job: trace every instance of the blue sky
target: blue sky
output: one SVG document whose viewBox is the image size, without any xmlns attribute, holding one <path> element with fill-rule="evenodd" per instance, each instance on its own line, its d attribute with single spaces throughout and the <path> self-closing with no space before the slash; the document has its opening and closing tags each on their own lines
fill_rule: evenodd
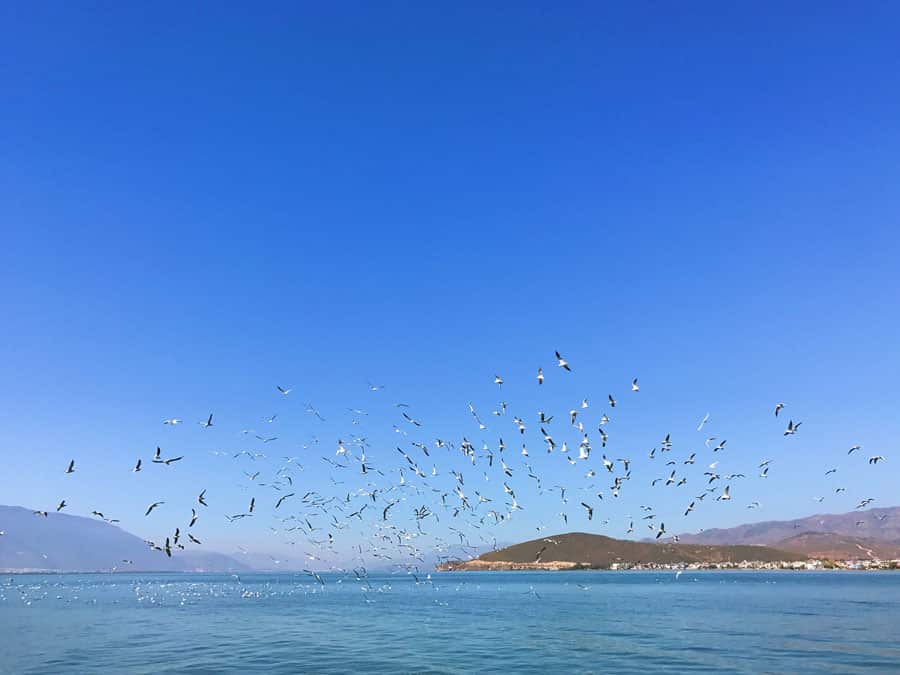
<svg viewBox="0 0 900 675">
<path fill-rule="evenodd" d="M 3 291 L 0 502 L 50 509 L 64 496 L 74 513 L 111 512 L 141 536 L 159 536 L 160 523 L 142 517 L 146 503 L 164 497 L 180 519 L 198 487 L 217 494 L 204 534 L 221 551 L 243 542 L 262 551 L 283 547 L 267 534 L 268 519 L 231 527 L 220 516 L 260 492 L 242 476 L 247 465 L 209 453 L 250 447 L 239 430 L 267 426 L 260 418 L 276 413 L 279 441 L 266 445 L 267 455 L 305 456 L 302 485 L 325 487 L 333 474 L 321 459 L 352 431 L 347 407 L 365 407 L 374 463 L 396 467 L 395 401 L 407 402 L 426 425 L 420 437 L 520 445 L 511 420 L 487 419 L 500 398 L 492 377 L 501 372 L 511 412 L 529 419 L 531 458 L 550 484 L 578 485 L 584 468 L 545 458 L 533 416 L 541 408 L 560 417 L 587 395 L 597 416 L 608 392 L 622 400 L 610 429 L 612 453 L 636 460 L 627 498 L 603 506 L 609 526 L 588 523 L 571 497 L 569 527 L 557 519 L 558 497 L 534 494 L 497 537 L 509 541 L 533 536 L 537 525 L 622 535 L 638 504 L 651 503 L 682 530 L 851 509 L 863 496 L 894 505 L 900 460 L 896 452 L 900 266 L 900 53 L 895 36 L 900 10 L 886 2 L 855 10 L 838 3 L 798 3 L 790 7 L 638 4 L 627 8 L 535 4 L 270 6 L 263 10 L 7 4 L 0 11 L 0 64 L 5 96 L 0 131 L 0 285 Z M 758 460 L 775 459 L 769 479 L 734 483 L 732 504 L 706 505 L 681 523 L 687 493 L 648 487 L 665 469 L 645 456 L 669 432 L 679 461 L 693 451 L 713 462 L 695 425 L 709 411 L 711 435 L 729 439 L 728 469 L 753 475 Z M 130 470 L 138 455 L 148 459 L 158 443 L 187 458 L 179 465 L 135 476 Z M 781 399 L 804 427 L 787 440 L 770 410 Z M 490 430 L 480 434 L 465 407 L 474 402 Z M 557 348 L 574 364 L 570 377 L 552 363 Z M 327 417 L 323 424 L 302 411 L 309 400 Z M 214 411 L 217 426 L 206 431 L 193 423 Z M 173 415 L 187 422 L 173 431 L 159 422 Z M 533 380 L 538 365 L 549 378 L 540 391 Z M 876 468 L 865 464 L 870 453 L 889 457 Z M 295 387 L 286 400 L 274 390 L 276 383 Z M 444 455 L 443 464 L 460 468 L 460 456 Z M 322 450 L 300 447 L 316 434 Z M 80 470 L 61 475 L 73 456 Z M 845 454 L 857 442 L 864 456 Z M 628 392 L 636 375 L 642 392 Z"/>
</svg>

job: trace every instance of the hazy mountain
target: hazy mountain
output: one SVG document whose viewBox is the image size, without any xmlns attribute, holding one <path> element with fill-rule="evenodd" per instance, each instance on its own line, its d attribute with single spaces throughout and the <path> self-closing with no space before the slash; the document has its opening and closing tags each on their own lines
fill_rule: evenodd
<svg viewBox="0 0 900 675">
<path fill-rule="evenodd" d="M 841 514 L 821 514 L 799 519 L 783 521 L 768 521 L 744 525 L 723 529 L 710 529 L 698 533 L 678 535 L 682 543 L 698 543 L 724 545 L 772 545 L 799 534 L 811 532 L 830 533 L 897 543 L 900 542 L 900 507 L 892 507 L 849 512 Z"/>
<path fill-rule="evenodd" d="M 806 532 L 775 543 L 776 548 L 805 555 L 809 557 L 837 560 L 865 559 L 878 558 L 885 560 L 900 559 L 900 545 L 873 539 L 868 539 L 833 533 Z"/>
<path fill-rule="evenodd" d="M 113 569 L 143 571 L 247 571 L 249 567 L 223 554 L 201 550 L 198 546 L 190 551 L 173 550 L 172 559 L 157 551 L 151 550 L 143 540 L 113 525 L 100 520 L 58 513 L 50 513 L 46 518 L 34 515 L 31 510 L 20 507 L 0 505 L 0 531 L 5 532 L 0 538 L 0 570 L 90 571 L 107 571 Z M 134 562 L 127 565 L 126 560 Z"/>
<path fill-rule="evenodd" d="M 540 538 L 482 554 L 477 560 L 488 562 L 534 563 L 540 558 L 540 562 L 572 562 L 594 567 L 608 567 L 613 563 L 667 563 L 763 561 L 795 560 L 805 557 L 788 552 L 760 546 L 715 546 L 691 544 L 654 543 L 615 539 L 601 535 L 582 533 L 568 533 Z"/>
</svg>

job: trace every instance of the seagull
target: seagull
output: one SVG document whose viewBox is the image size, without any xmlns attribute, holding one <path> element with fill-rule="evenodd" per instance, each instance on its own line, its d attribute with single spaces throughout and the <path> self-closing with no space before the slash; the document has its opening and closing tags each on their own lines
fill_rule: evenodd
<svg viewBox="0 0 900 675">
<path fill-rule="evenodd" d="M 193 507 L 192 510 L 192 517 L 189 524 L 189 528 L 193 526 L 196 522 L 198 518 L 196 511 Z"/>
<path fill-rule="evenodd" d="M 213 416 L 211 413 L 208 418 L 205 422 L 203 421 L 198 422 L 199 425 L 205 428 L 208 428 L 213 426 L 213 421 L 212 423 Z"/>
<path fill-rule="evenodd" d="M 537 380 L 539 385 L 542 385 L 544 381 L 544 377 L 543 373 L 542 368 L 539 367 L 537 373 Z"/>
<path fill-rule="evenodd" d="M 139 458 L 133 470 L 133 472 L 137 472 L 141 471 L 142 460 Z"/>
<path fill-rule="evenodd" d="M 697 428 L 698 432 L 702 430 L 705 425 L 709 422 L 710 418 L 710 416 L 708 412 L 700 422 Z"/>
<path fill-rule="evenodd" d="M 195 544 L 200 545 L 201 543 L 202 542 L 195 538 L 192 534 L 188 533 L 188 537 L 191 542 Z"/>
<path fill-rule="evenodd" d="M 284 396 L 286 396 L 290 394 L 292 390 L 291 388 L 284 388 L 279 385 L 276 385 L 276 389 Z"/>
<path fill-rule="evenodd" d="M 384 385 L 377 385 L 370 382 L 368 383 L 369 387 L 369 390 L 375 392 L 380 391 L 384 389 Z"/>
<path fill-rule="evenodd" d="M 67 506 L 66 502 L 63 498 L 59 503 L 56 508 L 57 513 Z"/>
<path fill-rule="evenodd" d="M 178 457 L 166 459 L 163 463 L 166 465 L 169 465 L 182 459 L 183 459 L 183 456 L 178 456 Z"/>
<path fill-rule="evenodd" d="M 199 495 L 197 499 L 199 504 L 204 506 L 208 506 L 208 505 L 205 501 L 204 496 L 205 498 L 206 489 L 204 489 Z"/>
<path fill-rule="evenodd" d="M 165 503 L 163 502 L 155 502 L 151 504 L 150 504 L 145 513 L 145 516 L 149 516 L 149 515 L 154 509 L 163 504 Z"/>
<path fill-rule="evenodd" d="M 610 395 L 609 393 L 608 398 L 609 403 L 612 408 L 615 408 L 616 404 L 616 401 L 611 394 Z"/>
<path fill-rule="evenodd" d="M 665 529 L 664 523 L 660 523 L 656 536 L 656 539 L 658 539 L 665 534 L 666 530 Z"/>
<path fill-rule="evenodd" d="M 163 420 L 163 424 L 173 426 L 175 426 L 183 422 L 181 421 L 183 420 L 176 418 L 171 418 L 169 419 Z"/>
<path fill-rule="evenodd" d="M 286 499 L 295 495 L 293 492 L 282 496 L 277 502 L 275 507 L 276 509 L 280 507 L 280 506 Z"/>
<path fill-rule="evenodd" d="M 634 393 L 639 391 L 638 379 L 634 378 L 631 385 L 631 389 Z"/>
<path fill-rule="evenodd" d="M 405 419 L 412 424 L 418 427 L 422 426 L 421 422 L 418 421 L 411 417 L 406 413 L 402 413 L 402 414 Z"/>
<path fill-rule="evenodd" d="M 876 455 L 869 458 L 868 461 L 869 464 L 876 464 L 880 461 L 884 461 L 885 457 L 880 455 Z"/>
<path fill-rule="evenodd" d="M 581 502 L 581 505 L 587 510 L 588 520 L 592 520 L 593 514 L 593 507 L 589 505 L 584 502 Z"/>
<path fill-rule="evenodd" d="M 69 464 L 64 473 L 69 474 L 74 473 L 75 461 L 71 460 Z"/>
<path fill-rule="evenodd" d="M 794 424 L 792 420 L 789 420 L 789 423 L 784 433 L 785 436 L 794 434 L 802 423 L 803 422 L 799 422 Z"/>
<path fill-rule="evenodd" d="M 777 403 L 774 409 L 774 414 L 777 418 L 782 409 L 786 406 L 785 405 L 784 403 L 778 402 L 780 403 Z"/>
<path fill-rule="evenodd" d="M 494 383 L 498 385 L 498 387 L 502 390 L 503 379 L 498 375 L 495 374 Z"/>
<path fill-rule="evenodd" d="M 730 490 L 730 486 L 726 485 L 724 489 L 722 494 L 717 498 L 717 501 L 722 500 L 730 500 L 731 498 L 729 490 Z"/>
<path fill-rule="evenodd" d="M 827 476 L 831 474 L 836 473 L 837 469 L 838 468 L 833 468 L 827 471 L 826 471 L 824 475 Z"/>
<path fill-rule="evenodd" d="M 860 449 L 863 447 L 860 445 L 854 445 L 849 449 L 847 455 L 851 454 L 855 451 Z"/>
<path fill-rule="evenodd" d="M 571 369 L 567 361 L 565 361 L 558 351 L 554 352 L 558 362 L 558 367 L 563 368 L 566 370 L 571 372 Z"/>
<path fill-rule="evenodd" d="M 154 457 L 152 461 L 155 463 L 161 463 L 164 461 L 161 456 L 161 448 L 158 446 L 155 453 Z"/>
</svg>

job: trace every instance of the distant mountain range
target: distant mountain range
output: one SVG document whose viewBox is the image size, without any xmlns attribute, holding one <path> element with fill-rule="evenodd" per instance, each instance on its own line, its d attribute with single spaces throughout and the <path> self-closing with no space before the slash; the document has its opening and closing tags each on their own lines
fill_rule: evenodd
<svg viewBox="0 0 900 675">
<path fill-rule="evenodd" d="M 767 521 L 723 529 L 711 529 L 696 533 L 679 535 L 679 542 L 716 545 L 762 545 L 809 554 L 827 551 L 831 555 L 815 556 L 846 559 L 860 556 L 860 548 L 881 551 L 876 557 L 895 559 L 900 551 L 900 507 L 890 507 L 836 514 L 820 514 L 799 519 L 783 521 Z"/>
<path fill-rule="evenodd" d="M 670 540 L 636 542 L 583 533 L 572 533 L 537 539 L 485 553 L 476 559 L 487 565 L 498 563 L 534 564 L 536 560 L 581 563 L 595 567 L 607 567 L 614 563 L 679 563 L 753 560 L 762 561 L 788 560 L 813 557 L 845 560 L 865 558 L 900 559 L 900 506 L 837 514 L 824 514 L 788 521 L 769 521 L 681 535 L 677 544 Z M 260 554 L 240 554 L 239 559 L 192 545 L 188 550 L 174 549 L 172 559 L 150 548 L 142 539 L 104 521 L 53 512 L 45 518 L 24 507 L 0 506 L 0 571 L 109 571 L 113 570 L 241 572 L 257 569 L 294 570 L 303 567 L 302 562 Z"/>
<path fill-rule="evenodd" d="M 781 549 L 804 555 L 809 558 L 839 560 L 862 559 L 872 559 L 893 560 L 900 559 L 900 545 L 890 543 L 872 539 L 854 537 L 833 533 L 806 532 L 778 542 L 775 546 Z"/>
<path fill-rule="evenodd" d="M 488 552 L 471 561 L 445 563 L 441 569 L 500 569 L 513 565 L 528 568 L 567 568 L 573 564 L 604 568 L 616 563 L 650 564 L 739 562 L 743 560 L 765 562 L 801 560 L 810 558 L 840 560 L 876 559 L 889 560 L 900 559 L 900 506 L 837 514 L 821 514 L 794 520 L 761 522 L 724 529 L 712 529 L 693 534 L 678 535 L 678 543 L 672 538 L 637 542 L 584 533 L 570 533 L 537 539 Z"/>
<path fill-rule="evenodd" d="M 538 565 L 542 568 L 566 568 L 561 563 L 574 564 L 595 568 L 607 568 L 616 563 L 639 564 L 710 563 L 751 561 L 770 562 L 800 560 L 806 556 L 768 547 L 740 545 L 734 546 L 719 546 L 692 544 L 654 543 L 615 539 L 601 535 L 582 533 L 568 533 L 540 538 L 483 554 L 473 561 L 462 563 L 449 563 L 441 569 L 501 569 L 509 565 Z"/>
<path fill-rule="evenodd" d="M 73 571 L 86 572 L 119 570 L 124 571 L 189 571 L 228 572 L 249 571 L 250 567 L 224 554 L 199 550 L 174 550 L 171 559 L 159 551 L 151 550 L 142 539 L 106 522 L 68 514 L 51 513 L 46 517 L 37 516 L 30 510 L 21 507 L 0 505 L 0 571 Z"/>
</svg>

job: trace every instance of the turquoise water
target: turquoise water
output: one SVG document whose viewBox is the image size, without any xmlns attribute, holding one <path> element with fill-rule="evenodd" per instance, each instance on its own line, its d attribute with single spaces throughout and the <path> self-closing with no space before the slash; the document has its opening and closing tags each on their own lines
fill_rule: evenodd
<svg viewBox="0 0 900 675">
<path fill-rule="evenodd" d="M 353 576 L 323 575 L 324 587 L 305 574 L 196 575 L 190 574 L 16 576 L 0 579 L 0 673 L 328 673 L 343 672 L 520 673 L 739 672 L 799 673 L 900 672 L 900 573 L 685 572 L 678 578 L 671 572 L 494 572 L 490 573 L 433 573 L 431 581 L 406 575 L 370 575 L 367 585 Z"/>
</svg>

